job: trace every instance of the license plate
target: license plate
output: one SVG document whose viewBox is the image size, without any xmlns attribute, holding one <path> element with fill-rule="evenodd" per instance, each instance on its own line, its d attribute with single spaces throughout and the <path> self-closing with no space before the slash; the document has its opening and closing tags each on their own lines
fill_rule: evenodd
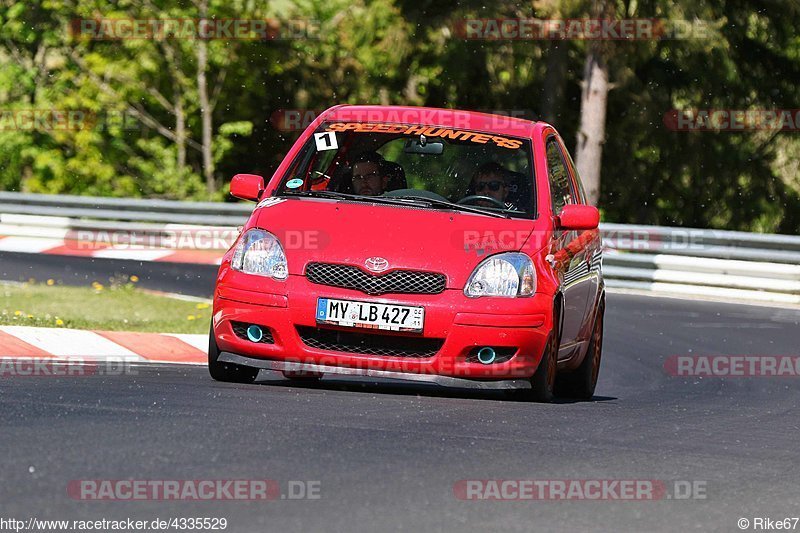
<svg viewBox="0 0 800 533">
<path fill-rule="evenodd" d="M 424 307 L 418 307 L 322 298 L 318 298 L 316 317 L 318 323 L 327 323 L 341 326 L 399 331 L 422 332 L 424 323 Z"/>
</svg>

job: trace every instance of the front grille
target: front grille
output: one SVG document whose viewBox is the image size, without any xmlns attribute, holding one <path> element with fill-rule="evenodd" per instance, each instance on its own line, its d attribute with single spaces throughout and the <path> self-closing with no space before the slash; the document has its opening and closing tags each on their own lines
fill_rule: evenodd
<svg viewBox="0 0 800 533">
<path fill-rule="evenodd" d="M 247 328 L 252 324 L 232 321 L 231 324 L 235 335 L 244 340 L 249 340 L 247 333 Z M 260 326 L 262 331 L 262 337 L 259 343 L 274 344 L 274 340 L 271 332 L 268 327 Z"/>
<path fill-rule="evenodd" d="M 297 326 L 297 330 L 304 344 L 312 348 L 324 350 L 357 354 L 394 357 L 427 358 L 435 356 L 444 343 L 443 339 L 421 338 L 354 332 L 301 326 Z"/>
<path fill-rule="evenodd" d="M 383 275 L 374 275 L 366 272 L 355 266 L 323 263 L 309 263 L 306 268 L 306 276 L 312 283 L 357 290 L 372 295 L 378 295 L 388 293 L 423 294 L 437 294 L 444 291 L 446 286 L 446 277 L 442 274 L 426 272 L 405 270 L 396 270 Z"/>
</svg>

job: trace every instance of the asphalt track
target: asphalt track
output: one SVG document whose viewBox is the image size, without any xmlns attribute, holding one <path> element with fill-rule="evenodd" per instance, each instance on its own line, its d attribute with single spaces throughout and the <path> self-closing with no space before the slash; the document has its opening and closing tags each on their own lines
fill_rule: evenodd
<svg viewBox="0 0 800 533">
<path fill-rule="evenodd" d="M 137 285 L 143 288 L 209 298 L 213 291 L 214 279 L 219 267 L 215 265 L 138 261 L 102 258 L 94 258 L 9 252 L 0 252 L 0 280 L 23 282 L 33 279 L 38 282 L 54 279 L 66 285 L 77 286 L 90 286 L 94 280 L 105 284 L 112 278 L 127 277 L 135 275 L 139 278 Z"/>
<path fill-rule="evenodd" d="M 678 378 L 663 371 L 669 355 L 798 355 L 800 311 L 741 305 L 612 294 L 608 297 L 604 362 L 594 402 L 563 402 L 547 405 L 509 401 L 502 392 L 476 392 L 388 382 L 323 380 L 319 385 L 297 386 L 277 377 L 256 386 L 213 383 L 203 367 L 148 366 L 117 377 L 0 377 L 0 518 L 100 519 L 194 517 L 227 517 L 229 532 L 284 531 L 740 531 L 736 521 L 759 517 L 775 519 L 800 516 L 800 412 L 800 378 Z M 319 481 L 319 500 L 94 502 L 72 500 L 66 492 L 70 479 L 198 480 L 203 479 L 275 479 L 286 496 L 290 481 Z M 454 484 L 465 479 L 581 480 L 662 480 L 675 497 L 674 480 L 704 487 L 704 498 L 666 498 L 656 501 L 463 501 L 454 496 Z M 185 264 L 168 274 L 164 265 L 145 263 L 135 267 L 143 285 L 151 282 L 161 290 L 207 295 L 214 274 L 187 274 Z M 106 276 L 120 265 L 94 261 L 73 278 Z M 58 277 L 55 265 L 37 256 L 29 277 Z M 6 275 L 17 276 L 18 258 L 0 257 Z M 79 270 L 67 261 L 62 269 Z"/>
</svg>

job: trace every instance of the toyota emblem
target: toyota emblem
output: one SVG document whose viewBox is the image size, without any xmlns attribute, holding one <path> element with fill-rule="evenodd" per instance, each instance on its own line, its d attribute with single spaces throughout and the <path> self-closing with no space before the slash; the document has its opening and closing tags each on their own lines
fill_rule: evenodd
<svg viewBox="0 0 800 533">
<path fill-rule="evenodd" d="M 372 257 L 365 260 L 365 267 L 369 270 L 373 272 L 382 272 L 386 270 L 389 266 L 388 262 L 385 258 L 379 257 Z"/>
</svg>

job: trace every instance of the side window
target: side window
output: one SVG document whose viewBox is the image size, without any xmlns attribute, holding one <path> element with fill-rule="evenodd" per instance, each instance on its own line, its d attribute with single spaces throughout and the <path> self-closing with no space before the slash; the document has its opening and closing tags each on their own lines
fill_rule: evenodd
<svg viewBox="0 0 800 533">
<path fill-rule="evenodd" d="M 570 175 L 565 164 L 561 151 L 555 138 L 551 137 L 547 142 L 546 147 L 546 153 L 551 192 L 551 199 L 554 214 L 558 215 L 565 205 L 576 203 L 574 193 L 572 187 Z"/>
<path fill-rule="evenodd" d="M 326 186 L 329 179 L 328 172 L 333 173 L 331 166 L 339 150 L 326 150 L 321 152 L 316 153 L 308 170 L 310 180 L 312 187 L 317 188 L 323 182 Z"/>
<path fill-rule="evenodd" d="M 585 192 L 583 187 L 582 182 L 572 159 L 567 149 L 563 147 L 563 154 L 565 155 L 566 163 L 571 173 L 574 178 L 574 184 L 577 185 L 577 194 L 579 203 L 584 204 L 588 204 Z"/>
<path fill-rule="evenodd" d="M 305 190 L 325 190 L 328 186 L 331 178 L 336 172 L 340 165 L 337 158 L 341 149 L 319 151 L 308 148 L 314 146 L 314 140 L 309 140 L 301 153 L 292 163 L 283 179 L 282 183 L 278 190 L 279 193 L 284 193 L 288 190 L 296 189 Z M 294 186 L 286 186 L 291 181 L 295 181 Z"/>
</svg>

